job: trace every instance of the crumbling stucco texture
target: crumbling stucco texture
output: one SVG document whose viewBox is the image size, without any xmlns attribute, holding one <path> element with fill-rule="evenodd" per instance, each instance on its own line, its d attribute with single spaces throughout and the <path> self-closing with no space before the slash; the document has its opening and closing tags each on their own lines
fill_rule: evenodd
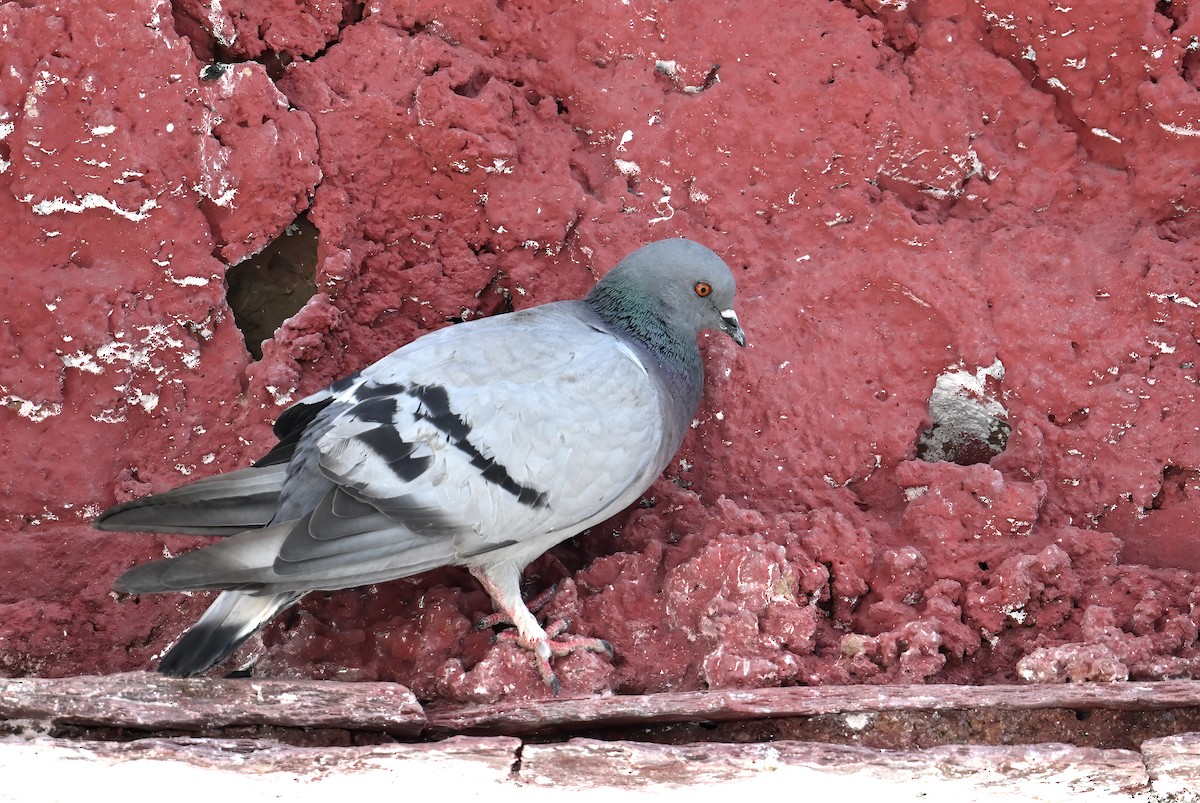
<svg viewBox="0 0 1200 803">
<path fill-rule="evenodd" d="M 556 548 L 526 572 L 529 593 L 559 584 L 549 613 L 613 644 L 617 657 L 577 653 L 557 663 L 564 694 L 885 682 L 1043 682 L 1200 677 L 1200 406 L 1197 401 L 1200 282 L 1200 7 L 1192 0 L 1060 4 L 995 0 L 732 2 L 489 0 L 403 2 L 56 0 L 0 5 L 0 443 L 0 674 L 55 676 L 146 668 L 208 604 L 207 594 L 118 598 L 109 587 L 124 568 L 193 546 L 191 538 L 93 532 L 87 521 L 107 505 L 247 463 L 271 447 L 270 425 L 285 405 L 424 333 L 456 321 L 580 295 L 624 254 L 650 239 L 686 235 L 718 250 L 735 270 L 748 349 L 704 337 L 707 395 L 680 455 L 634 509 Z M 460 702 L 549 694 L 521 649 L 471 630 L 491 603 L 465 571 L 446 570 L 374 587 L 311 595 L 239 651 L 259 675 L 401 681 L 425 700 Z M 301 213 L 316 227 L 314 296 L 251 358 L 226 300 L 225 271 L 279 238 Z"/>
</svg>

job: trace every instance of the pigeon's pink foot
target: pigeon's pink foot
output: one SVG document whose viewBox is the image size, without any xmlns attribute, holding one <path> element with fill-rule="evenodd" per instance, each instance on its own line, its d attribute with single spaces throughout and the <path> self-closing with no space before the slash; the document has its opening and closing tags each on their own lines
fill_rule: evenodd
<svg viewBox="0 0 1200 803">
<path fill-rule="evenodd" d="M 512 641 L 533 653 L 537 670 L 540 676 L 556 697 L 561 687 L 551 667 L 551 658 L 562 657 L 579 650 L 605 653 L 611 658 L 614 654 L 612 646 L 604 639 L 571 635 L 567 631 L 570 623 L 563 619 L 556 619 L 543 628 L 530 612 L 538 612 L 555 596 L 556 588 L 552 586 L 526 604 L 516 600 L 519 607 L 502 604 L 488 582 L 480 578 L 486 588 L 502 609 L 480 620 L 475 626 L 476 631 L 503 625 L 512 625 L 513 629 L 503 630 L 494 635 L 493 642 Z"/>
<path fill-rule="evenodd" d="M 494 634 L 493 642 L 512 641 L 533 652 L 537 669 L 542 679 L 551 689 L 555 697 L 559 692 L 560 686 L 551 666 L 550 658 L 562 657 L 576 651 L 587 651 L 607 654 L 611 659 L 615 654 L 610 642 L 599 638 L 573 635 L 568 633 L 569 623 L 563 619 L 558 619 L 544 627 L 544 637 L 529 642 L 517 629 L 504 630 Z"/>
</svg>

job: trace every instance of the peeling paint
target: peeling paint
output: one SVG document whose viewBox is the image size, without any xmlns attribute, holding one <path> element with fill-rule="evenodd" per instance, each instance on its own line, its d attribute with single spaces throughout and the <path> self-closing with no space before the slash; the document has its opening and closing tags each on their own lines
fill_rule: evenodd
<svg viewBox="0 0 1200 803">
<path fill-rule="evenodd" d="M 133 222 L 139 222 L 148 218 L 151 211 L 159 206 L 157 200 L 152 198 L 145 201 L 138 210 L 127 210 L 122 208 L 115 202 L 96 193 L 88 193 L 79 202 L 71 202 L 59 197 L 32 204 L 32 211 L 36 214 L 45 216 L 60 212 L 79 213 L 89 209 L 107 209 Z"/>
</svg>

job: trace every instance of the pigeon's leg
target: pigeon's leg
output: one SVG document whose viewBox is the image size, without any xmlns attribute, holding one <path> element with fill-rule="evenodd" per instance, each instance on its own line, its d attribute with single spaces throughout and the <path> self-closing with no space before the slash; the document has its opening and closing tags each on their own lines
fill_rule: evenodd
<svg viewBox="0 0 1200 803">
<path fill-rule="evenodd" d="M 516 643 L 532 651 L 539 674 L 557 696 L 559 684 L 550 664 L 551 657 L 561 657 L 579 649 L 613 654 L 612 646 L 602 639 L 566 635 L 568 625 L 564 620 L 558 620 L 550 625 L 549 632 L 541 626 L 529 609 L 539 610 L 553 598 L 555 588 L 542 593 L 527 606 L 520 596 L 519 583 L 520 571 L 510 563 L 497 566 L 472 568 L 471 572 L 491 597 L 497 610 L 495 614 L 484 618 L 475 629 L 483 629 L 505 623 L 512 624 L 516 630 Z"/>
<path fill-rule="evenodd" d="M 510 614 L 505 611 L 497 610 L 496 612 L 484 617 L 475 624 L 474 630 L 483 630 L 496 627 L 500 625 L 514 625 L 514 621 Z M 553 599 L 557 592 L 557 585 L 552 585 L 524 603 L 529 612 L 536 615 Z M 487 582 L 477 577 L 484 585 L 489 594 L 496 598 Z"/>
</svg>

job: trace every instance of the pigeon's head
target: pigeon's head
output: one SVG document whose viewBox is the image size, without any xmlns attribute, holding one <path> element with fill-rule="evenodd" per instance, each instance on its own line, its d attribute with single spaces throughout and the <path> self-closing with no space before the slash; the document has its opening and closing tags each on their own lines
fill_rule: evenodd
<svg viewBox="0 0 1200 803">
<path fill-rule="evenodd" d="M 667 239 L 646 245 L 630 254 L 608 273 L 588 296 L 588 300 L 610 318 L 626 319 L 637 330 L 637 317 L 647 315 L 664 322 L 674 331 L 692 339 L 704 328 L 726 332 L 739 346 L 745 346 L 745 336 L 733 307 L 735 284 L 731 270 L 720 257 L 705 246 L 687 239 Z"/>
</svg>

